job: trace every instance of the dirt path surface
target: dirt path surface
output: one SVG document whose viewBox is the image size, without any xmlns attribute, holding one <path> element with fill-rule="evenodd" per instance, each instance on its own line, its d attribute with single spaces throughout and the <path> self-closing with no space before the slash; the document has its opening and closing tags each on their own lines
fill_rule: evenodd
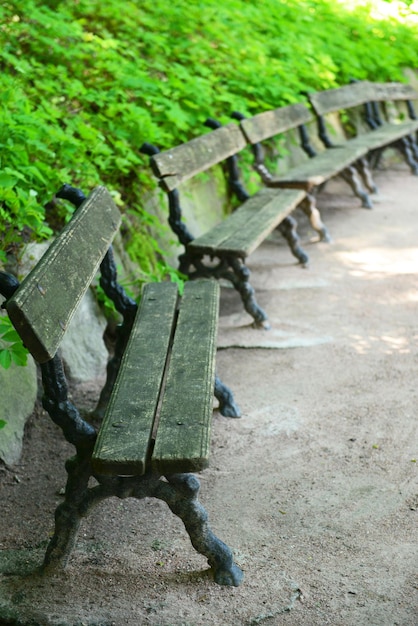
<svg viewBox="0 0 418 626">
<path fill-rule="evenodd" d="M 236 326 L 248 323 L 233 290 L 223 288 L 218 359 L 219 376 L 232 388 L 244 415 L 239 421 L 214 415 L 211 467 L 201 474 L 201 501 L 208 510 L 213 530 L 233 548 L 237 562 L 245 572 L 245 582 L 238 588 L 218 587 L 213 581 L 204 558 L 194 552 L 180 521 L 160 501 L 106 501 L 83 523 L 77 547 L 65 573 L 45 578 L 36 572 L 52 529 L 53 512 L 65 485 L 64 459 L 73 452 L 43 412 L 38 409 L 28 429 L 22 461 L 18 466 L 1 472 L 0 623 L 42 626 L 141 626 L 324 626 L 416 626 L 418 622 L 417 476 L 418 338 L 418 181 L 399 165 L 376 175 L 382 196 L 372 212 L 360 208 L 343 183 L 332 183 L 321 196 L 322 215 L 332 234 L 333 244 L 314 243 L 303 216 L 299 218 L 304 244 L 312 260 L 309 270 L 297 267 L 281 239 L 268 240 L 251 258 L 252 280 L 262 306 L 270 313 L 273 329 L 268 334 Z M 80 407 L 92 406 L 97 388 L 74 389 L 74 398 Z"/>
</svg>

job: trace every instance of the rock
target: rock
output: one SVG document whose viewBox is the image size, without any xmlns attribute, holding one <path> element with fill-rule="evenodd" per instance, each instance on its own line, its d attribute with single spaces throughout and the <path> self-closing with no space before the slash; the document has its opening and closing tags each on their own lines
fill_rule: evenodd
<svg viewBox="0 0 418 626">
<path fill-rule="evenodd" d="M 26 421 L 33 411 L 37 395 L 37 378 L 36 367 L 33 359 L 29 355 L 27 367 L 11 365 L 9 369 L 0 368 L 0 387 L 2 391 L 2 400 L 0 404 L 0 419 L 5 421 L 6 425 L 0 431 L 0 458 L 8 465 L 12 465 L 18 461 L 21 455 L 23 434 Z"/>
<path fill-rule="evenodd" d="M 106 325 L 106 321 L 95 298 L 93 291 L 88 290 L 72 320 L 61 344 L 61 356 L 64 362 L 66 374 L 69 380 L 76 382 L 86 382 L 104 375 L 108 358 L 108 353 L 103 340 L 103 335 Z"/>
</svg>

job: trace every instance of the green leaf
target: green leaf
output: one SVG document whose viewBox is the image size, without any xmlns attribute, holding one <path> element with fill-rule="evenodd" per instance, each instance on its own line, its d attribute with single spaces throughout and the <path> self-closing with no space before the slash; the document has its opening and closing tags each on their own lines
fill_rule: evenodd
<svg viewBox="0 0 418 626">
<path fill-rule="evenodd" d="M 7 188 L 13 188 L 17 181 L 17 178 L 9 174 L 4 172 L 0 172 L 0 187 Z"/>
<path fill-rule="evenodd" d="M 10 351 L 6 349 L 0 349 L 0 366 L 4 368 L 4 369 L 8 369 L 10 367 L 12 360 Z"/>
</svg>

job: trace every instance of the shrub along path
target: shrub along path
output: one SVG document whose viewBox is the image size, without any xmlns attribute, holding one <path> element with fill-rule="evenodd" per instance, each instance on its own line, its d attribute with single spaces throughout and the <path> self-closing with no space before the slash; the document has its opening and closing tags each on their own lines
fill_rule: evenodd
<svg viewBox="0 0 418 626">
<path fill-rule="evenodd" d="M 295 266 L 283 241 L 267 241 L 251 259 L 254 283 L 262 306 L 270 313 L 274 333 L 230 329 L 231 323 L 241 323 L 240 303 L 232 290 L 222 290 L 221 345 L 243 345 L 246 332 L 253 347 L 221 349 L 218 358 L 219 375 L 233 389 L 244 415 L 239 421 L 215 416 L 211 467 L 201 475 L 202 496 L 217 534 L 236 550 L 236 558 L 247 576 L 241 588 L 218 588 L 207 573 L 205 561 L 189 547 L 188 538 L 177 519 L 159 502 L 108 501 L 84 523 L 76 553 L 67 571 L 49 581 L 32 572 L 40 560 L 64 482 L 63 458 L 70 452 L 46 417 L 37 410 L 28 430 L 22 464 L 1 473 L 0 623 L 52 625 L 252 626 L 256 624 L 299 626 L 415 625 L 418 606 L 416 571 L 416 539 L 418 500 L 417 474 L 418 267 L 416 198 L 418 181 L 399 165 L 377 175 L 382 197 L 372 211 L 358 208 L 356 201 L 334 182 L 321 196 L 321 210 L 335 243 L 309 245 L 311 234 L 300 217 L 304 244 L 310 252 L 311 266 L 307 271 Z M 87 407 L 90 388 L 74 389 L 75 400 Z M 267 349 L 272 336 L 278 345 Z"/>
</svg>

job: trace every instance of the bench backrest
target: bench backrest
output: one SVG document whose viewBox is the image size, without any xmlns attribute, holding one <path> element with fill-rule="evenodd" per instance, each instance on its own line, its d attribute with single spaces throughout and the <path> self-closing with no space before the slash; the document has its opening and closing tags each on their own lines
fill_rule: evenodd
<svg viewBox="0 0 418 626">
<path fill-rule="evenodd" d="M 306 106 L 300 103 L 295 104 L 267 111 L 256 115 L 250 118 L 241 120 L 240 125 L 247 140 L 250 144 L 256 144 L 286 131 L 300 126 L 312 120 L 312 114 Z"/>
<path fill-rule="evenodd" d="M 238 126 L 234 122 L 169 150 L 151 156 L 151 164 L 155 173 L 160 180 L 161 185 L 167 192 L 175 189 L 183 182 L 236 154 L 245 148 L 246 142 Z"/>
<path fill-rule="evenodd" d="M 397 101 L 418 100 L 418 94 L 411 85 L 402 83 L 392 82 L 388 83 L 370 83 L 372 94 L 372 101 Z"/>
<path fill-rule="evenodd" d="M 325 115 L 329 113 L 359 106 L 371 101 L 372 94 L 369 81 L 359 81 L 342 87 L 309 94 L 308 95 L 309 100 L 314 110 L 317 115 Z"/>
<path fill-rule="evenodd" d="M 358 81 L 342 87 L 309 94 L 308 98 L 315 112 L 318 116 L 322 116 L 332 112 L 348 109 L 375 101 L 401 101 L 418 99 L 418 95 L 413 88 L 409 85 L 401 83 L 374 83 L 367 81 Z"/>
<path fill-rule="evenodd" d="M 75 212 L 71 220 L 51 245 L 35 267 L 22 282 L 12 297 L 7 301 L 6 308 L 12 322 L 27 348 L 38 362 L 43 363 L 54 357 L 72 318 L 80 302 L 90 285 L 119 227 L 121 219 L 120 213 L 108 191 L 103 187 L 97 187 Z"/>
</svg>

